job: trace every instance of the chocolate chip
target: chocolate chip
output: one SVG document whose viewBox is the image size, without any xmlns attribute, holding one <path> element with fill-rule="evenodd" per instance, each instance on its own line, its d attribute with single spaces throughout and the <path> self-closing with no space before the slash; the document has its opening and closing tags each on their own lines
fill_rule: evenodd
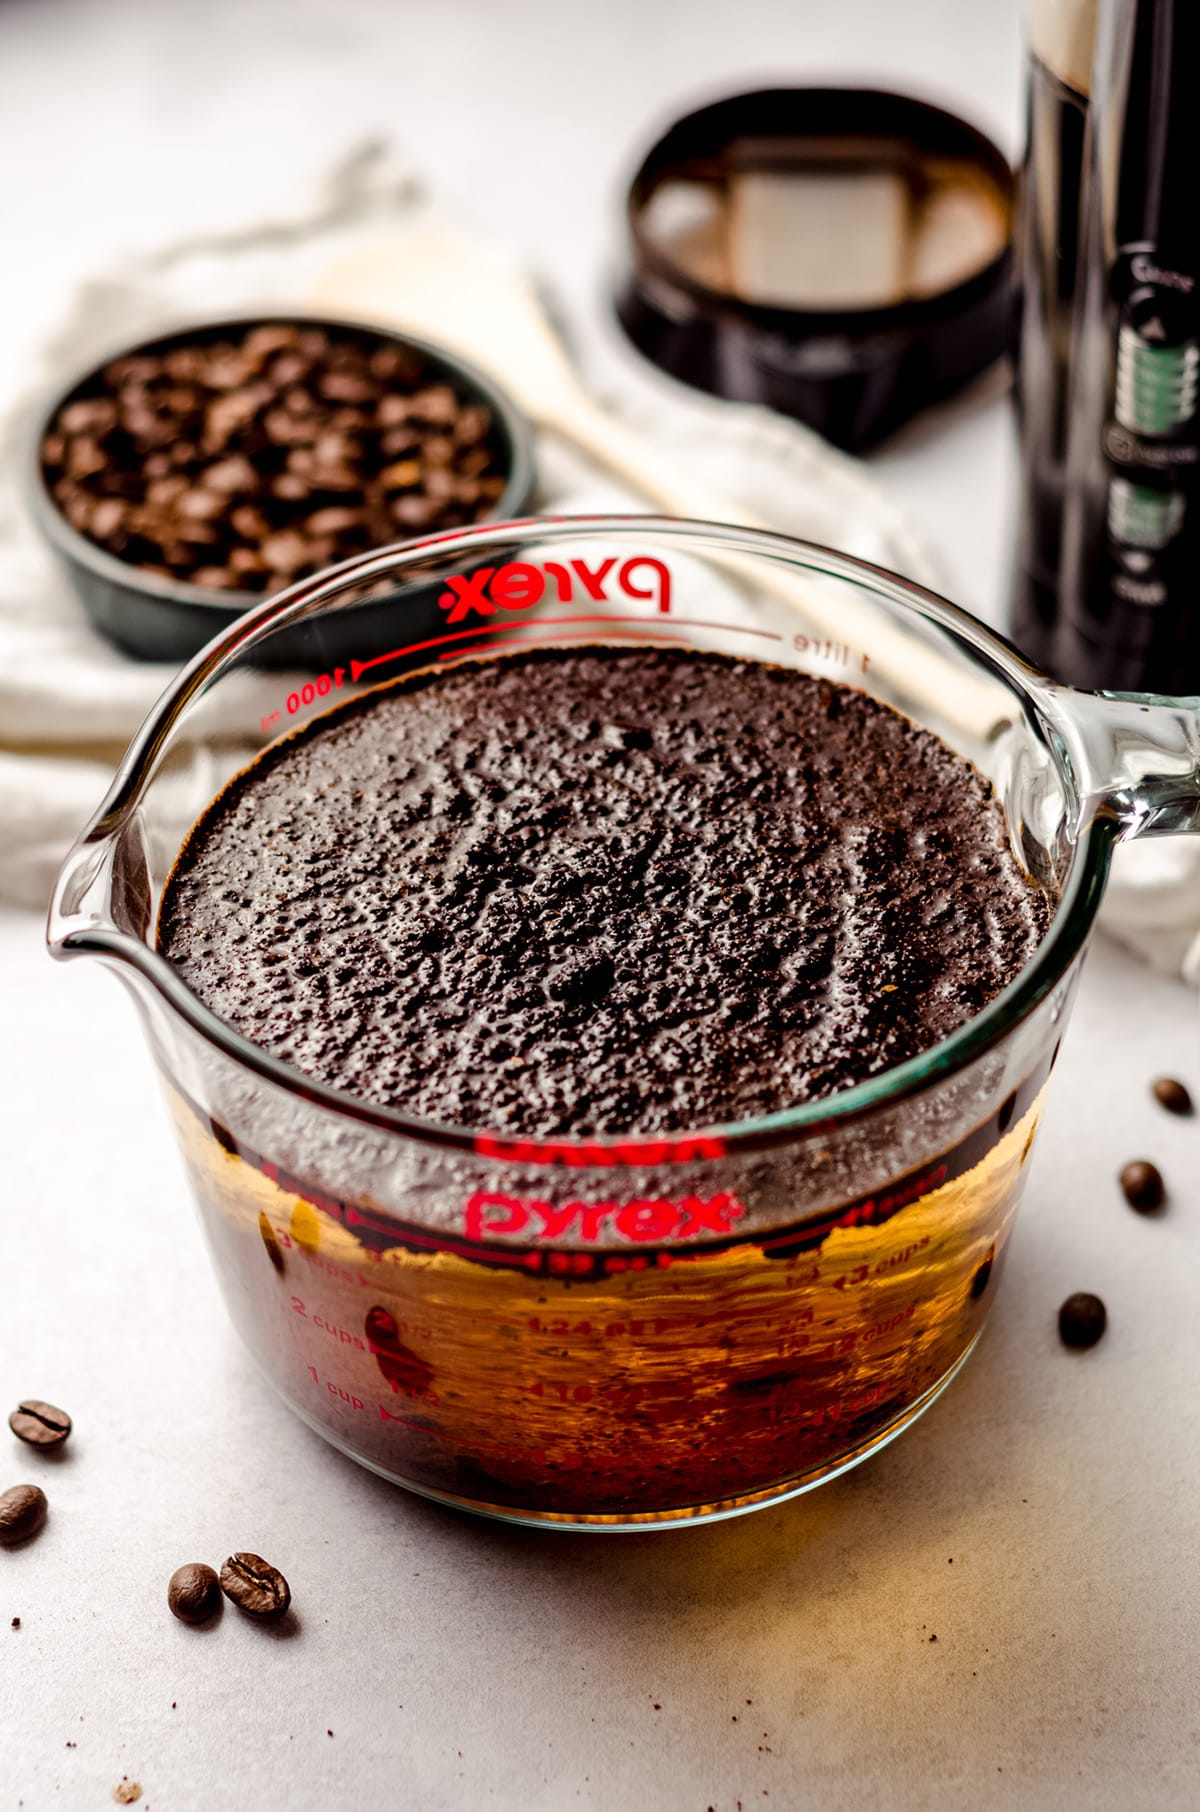
<svg viewBox="0 0 1200 1812">
<path fill-rule="evenodd" d="M 41 1400 L 25 1399 L 9 1416 L 9 1426 L 14 1435 L 28 1444 L 42 1448 L 57 1447 L 67 1440 L 72 1430 L 72 1420 L 65 1412 Z"/>
<path fill-rule="evenodd" d="M 1152 1091 L 1156 1099 L 1167 1111 L 1179 1116 L 1191 1116 L 1194 1112 L 1194 1105 L 1190 1093 L 1185 1084 L 1175 1078 L 1164 1077 L 1153 1081 Z"/>
<path fill-rule="evenodd" d="M 1154 1212 L 1163 1206 L 1166 1198 L 1165 1185 L 1161 1174 L 1154 1164 L 1144 1159 L 1127 1163 L 1121 1170 L 1119 1179 L 1122 1190 L 1129 1205 L 1140 1213 Z"/>
<path fill-rule="evenodd" d="M 173 1616 L 186 1623 L 196 1624 L 210 1619 L 220 1607 L 222 1600 L 220 1583 L 217 1573 L 212 1567 L 202 1563 L 187 1563 L 173 1572 L 168 1585 L 168 1604 Z"/>
<path fill-rule="evenodd" d="M 250 1552 L 237 1552 L 228 1558 L 222 1567 L 219 1578 L 220 1588 L 231 1601 L 250 1616 L 265 1620 L 280 1618 L 288 1609 L 291 1601 L 290 1587 L 281 1572 L 259 1556 Z"/>
<path fill-rule="evenodd" d="M 1085 1292 L 1077 1292 L 1068 1297 L 1060 1307 L 1058 1318 L 1059 1333 L 1064 1344 L 1073 1349 L 1086 1349 L 1096 1344 L 1105 1332 L 1107 1320 L 1105 1305 L 1098 1296 Z"/>
<path fill-rule="evenodd" d="M 24 1541 L 38 1532 L 46 1520 L 48 1505 L 45 1494 L 36 1486 L 24 1484 L 12 1487 L 0 1494 L 0 1544 L 11 1545 Z"/>
</svg>

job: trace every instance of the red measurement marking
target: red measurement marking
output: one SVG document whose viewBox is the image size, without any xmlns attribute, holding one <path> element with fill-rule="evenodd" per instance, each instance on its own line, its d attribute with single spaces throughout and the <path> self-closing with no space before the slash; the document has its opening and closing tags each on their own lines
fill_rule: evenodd
<svg viewBox="0 0 1200 1812">
<path fill-rule="evenodd" d="M 314 1384 L 319 1387 L 323 1381 L 328 1393 L 339 1398 L 350 1407 L 356 1410 L 363 1410 L 365 1406 L 364 1400 L 332 1380 L 322 1380 L 314 1366 L 310 1365 L 305 1367 Z"/>
<path fill-rule="evenodd" d="M 525 1139 L 507 1140 L 488 1135 L 479 1135 L 474 1142 L 475 1151 L 484 1158 L 509 1159 L 518 1162 L 560 1162 L 569 1167 L 582 1168 L 596 1167 L 609 1168 L 624 1164 L 655 1165 L 666 1162 L 689 1162 L 719 1159 L 726 1154 L 726 1142 L 716 1137 L 700 1135 L 671 1139 L 614 1140 L 609 1145 L 551 1140 Z"/>
<path fill-rule="evenodd" d="M 681 1199 L 645 1198 L 588 1204 L 578 1200 L 556 1205 L 544 1200 L 521 1198 L 499 1192 L 477 1191 L 469 1198 L 464 1211 L 464 1232 L 472 1241 L 520 1232 L 535 1240 L 559 1241 L 572 1231 L 586 1241 L 598 1240 L 607 1221 L 619 1236 L 635 1242 L 655 1242 L 667 1239 L 687 1239 L 702 1233 L 727 1234 L 746 1209 L 731 1193 L 725 1191 L 705 1200 L 693 1195 Z"/>
<path fill-rule="evenodd" d="M 476 637 L 494 635 L 498 632 L 492 625 L 484 624 L 405 646 L 363 662 L 352 660 L 350 670 L 352 681 L 358 681 L 368 670 L 400 658 Z M 540 617 L 528 627 L 565 626 L 600 623 L 634 624 L 643 623 L 649 628 L 655 625 L 655 619 L 634 617 L 621 613 L 595 613 L 565 617 Z M 672 615 L 671 626 L 732 630 L 745 635 L 777 642 L 783 637 L 775 632 L 709 619 L 687 619 Z"/>
</svg>

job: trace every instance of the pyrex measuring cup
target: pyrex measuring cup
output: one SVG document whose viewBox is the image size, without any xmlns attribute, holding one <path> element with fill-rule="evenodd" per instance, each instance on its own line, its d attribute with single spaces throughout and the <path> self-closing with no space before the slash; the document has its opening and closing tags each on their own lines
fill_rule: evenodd
<svg viewBox="0 0 1200 1812">
<path fill-rule="evenodd" d="M 458 1506 L 532 1523 L 627 1528 L 731 1514 L 803 1490 L 860 1459 L 909 1423 L 944 1387 L 973 1347 L 996 1287 L 1048 1078 L 1114 843 L 1134 835 L 1195 828 L 1200 807 L 1200 702 L 1105 698 L 1056 688 L 965 613 L 902 580 L 838 554 L 771 535 L 682 521 L 628 517 L 528 521 L 467 531 L 363 557 L 271 600 L 219 638 L 183 672 L 138 735 L 104 805 L 66 862 L 51 909 L 50 940 L 56 956 L 100 955 L 131 985 L 146 1026 L 230 1312 L 252 1352 L 291 1407 L 342 1450 L 395 1481 Z M 1054 901 L 1052 924 L 1033 961 L 975 1018 L 932 1050 L 832 1098 L 733 1126 L 677 1128 L 672 1136 L 547 1140 L 423 1121 L 307 1079 L 215 1018 L 155 950 L 156 902 L 200 798 L 180 820 L 178 768 L 217 696 L 224 723 L 281 634 L 308 656 L 252 726 L 262 746 L 347 697 L 413 667 L 437 670 L 513 646 L 607 642 L 710 649 L 841 679 L 895 703 L 972 759 L 993 780 L 1017 855 Z M 245 765 L 251 749 L 219 744 L 226 777 Z"/>
</svg>

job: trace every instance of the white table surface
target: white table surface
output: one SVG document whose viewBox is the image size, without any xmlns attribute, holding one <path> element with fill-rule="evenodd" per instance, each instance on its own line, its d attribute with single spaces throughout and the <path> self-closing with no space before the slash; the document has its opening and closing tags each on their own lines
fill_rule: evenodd
<svg viewBox="0 0 1200 1812">
<path fill-rule="evenodd" d="M 1148 1097 L 1154 1074 L 1200 1079 L 1195 997 L 1101 943 L 1092 954 L 995 1313 L 971 1365 L 921 1424 L 854 1474 L 792 1504 L 729 1524 L 629 1538 L 541 1535 L 477 1523 L 409 1498 L 341 1459 L 280 1408 L 241 1351 L 220 1307 L 133 1011 L 111 978 L 88 968 L 54 969 L 32 916 L 0 912 L 0 1396 L 42 1395 L 74 1412 L 78 1432 L 58 1461 L 1 1446 L 0 1487 L 25 1477 L 45 1482 L 53 1518 L 39 1541 L 0 1556 L 0 1808 L 103 1807 L 124 1775 L 141 1782 L 149 1812 L 215 1808 L 659 1809 L 1175 1808 L 1200 1803 L 1200 1639 L 1196 1555 L 1200 1482 L 1198 1125 L 1168 1118 Z M 169 232 L 183 196 L 191 219 L 267 182 L 280 157 L 314 169 L 362 129 L 391 130 L 464 208 L 540 260 L 586 323 L 613 248 L 618 180 L 651 127 L 689 97 L 781 74 L 852 73 L 947 96 L 1016 148 L 1021 51 L 1015 5 L 893 0 L 640 0 L 457 0 L 85 5 L 12 0 L 0 9 L 0 223 L 10 258 L 0 317 L 26 336 L 80 269 Z M 1013 452 L 1007 411 L 994 403 L 887 453 L 876 469 L 943 548 L 962 601 L 996 619 L 1005 585 Z M 190 1632 L 166 1614 L 165 1581 L 177 1563 L 245 1546 L 274 1557 L 292 1579 L 299 1624 L 284 1640 L 228 1614 L 214 1631 Z M 1093 1353 L 1068 1355 L 1055 1337 L 1057 1304 L 1079 1287 L 1105 1296 L 1111 1329 Z M 1130 1213 L 1113 1181 L 1121 1162 L 1144 1154 L 1165 1169 L 1172 1202 L 1153 1222 Z"/>
</svg>

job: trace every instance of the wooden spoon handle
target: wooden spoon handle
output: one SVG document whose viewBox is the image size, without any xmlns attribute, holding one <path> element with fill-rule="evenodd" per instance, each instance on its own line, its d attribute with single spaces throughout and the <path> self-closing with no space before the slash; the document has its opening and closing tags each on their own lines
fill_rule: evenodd
<svg viewBox="0 0 1200 1812">
<path fill-rule="evenodd" d="M 987 740 L 1014 717 L 1015 701 L 1003 684 L 954 660 L 845 585 L 829 585 L 810 573 L 765 561 L 750 562 L 731 554 L 718 561 L 733 575 L 793 608 L 816 636 L 849 644 L 868 657 L 871 672 L 886 682 L 896 697 L 974 741 Z M 695 481 L 666 451 L 648 442 L 574 386 L 551 415 L 543 415 L 543 423 L 632 485 L 667 514 L 758 529 L 770 527 L 739 504 Z"/>
</svg>

